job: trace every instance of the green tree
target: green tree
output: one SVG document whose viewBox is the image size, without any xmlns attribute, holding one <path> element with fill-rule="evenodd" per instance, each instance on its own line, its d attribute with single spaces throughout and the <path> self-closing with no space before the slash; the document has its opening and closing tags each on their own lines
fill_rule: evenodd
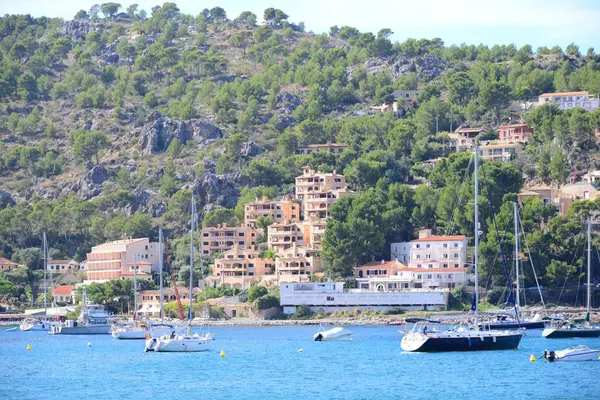
<svg viewBox="0 0 600 400">
<path fill-rule="evenodd" d="M 448 90 L 449 100 L 458 104 L 464 106 L 472 99 L 476 92 L 475 84 L 469 75 L 465 72 L 459 72 L 452 75 L 448 82 Z"/>
<path fill-rule="evenodd" d="M 229 226 L 238 226 L 238 221 L 235 215 L 234 210 L 225 208 L 217 208 L 207 212 L 202 221 L 202 228 L 211 227 L 215 227 L 218 225 L 226 224 Z"/>
<path fill-rule="evenodd" d="M 105 18 L 110 18 L 114 17 L 117 13 L 121 6 L 119 3 L 109 2 L 108 3 L 104 3 L 100 5 L 100 10 L 104 15 Z"/>
<path fill-rule="evenodd" d="M 268 289 L 263 286 L 255 285 L 257 286 L 253 286 L 248 289 L 248 300 L 249 302 L 253 302 L 261 297 L 267 295 L 268 293 Z"/>
<path fill-rule="evenodd" d="M 99 156 L 102 151 L 108 147 L 109 139 L 105 133 L 98 131 L 84 132 L 86 131 L 76 131 L 71 134 L 71 139 L 75 156 L 84 161 L 86 161 L 95 158 L 96 164 L 99 164 Z"/>
<path fill-rule="evenodd" d="M 89 17 L 88 13 L 84 10 L 80 10 L 75 14 L 74 19 L 89 19 Z"/>
<path fill-rule="evenodd" d="M 501 118 L 501 111 L 508 106 L 510 98 L 510 88 L 505 82 L 491 82 L 484 85 L 479 92 L 479 103 L 485 108 L 492 110 L 496 121 L 499 122 Z"/>
</svg>

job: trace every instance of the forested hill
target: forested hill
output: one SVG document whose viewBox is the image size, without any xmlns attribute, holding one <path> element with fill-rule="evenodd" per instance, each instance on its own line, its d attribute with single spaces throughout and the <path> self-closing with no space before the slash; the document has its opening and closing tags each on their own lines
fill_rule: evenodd
<svg viewBox="0 0 600 400">
<path fill-rule="evenodd" d="M 389 39 L 394 27 L 384 28 L 375 34 L 347 26 L 331 28 L 329 34 L 314 35 L 280 9 L 267 9 L 260 18 L 248 11 L 234 17 L 218 6 L 193 16 L 169 2 L 146 11 L 109 2 L 76 14 L 72 21 L 9 14 L 0 20 L 0 255 L 31 265 L 38 263 L 42 231 L 47 232 L 53 256 L 83 258 L 92 245 L 124 236 L 156 236 L 157 227 L 164 227 L 170 239 L 182 241 L 187 228 L 190 193 L 195 192 L 204 225 L 240 221 L 244 203 L 264 194 L 272 198 L 293 192 L 294 178 L 305 164 L 321 171 L 342 171 L 357 195 L 340 202 L 329 225 L 353 241 L 329 234 L 322 254 L 332 271 L 345 272 L 347 266 L 388 255 L 390 241 L 413 238 L 419 228 L 469 233 L 472 214 L 465 208 L 471 189 L 461 184 L 469 155 L 453 154 L 431 170 L 424 162 L 454 153 L 447 134 L 461 124 L 484 128 L 483 139 L 493 140 L 501 123 L 527 121 L 536 131 L 518 161 L 488 166 L 491 200 L 499 213 L 527 181 L 559 185 L 572 173 L 595 168 L 597 148 L 594 135 L 600 116 L 580 109 L 564 111 L 546 105 L 524 114 L 517 104 L 545 92 L 586 90 L 596 95 L 600 92 L 600 57 L 591 49 L 582 51 L 574 43 L 565 48 L 504 45 L 445 45 L 442 39 L 411 39 L 395 44 Z M 566 262 L 575 250 L 557 242 L 579 232 L 579 220 L 552 223 L 555 213 L 535 206 L 527 217 L 540 233 L 537 244 L 546 258 Z M 397 116 L 370 110 L 371 106 L 393 101 L 395 90 L 419 89 L 418 94 Z M 327 142 L 347 143 L 350 148 L 339 154 L 296 155 L 298 147 Z M 429 178 L 430 186 L 406 186 Z M 548 233 L 548 225 L 561 231 Z M 186 262 L 183 249 L 179 262 Z"/>
</svg>

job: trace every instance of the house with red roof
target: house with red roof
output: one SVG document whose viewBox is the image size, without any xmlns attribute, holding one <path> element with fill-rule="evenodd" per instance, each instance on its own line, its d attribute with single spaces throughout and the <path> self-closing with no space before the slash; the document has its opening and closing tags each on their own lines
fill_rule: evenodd
<svg viewBox="0 0 600 400">
<path fill-rule="evenodd" d="M 75 286 L 59 286 L 54 288 L 52 292 L 53 300 L 56 303 L 66 303 L 75 304 Z"/>
<path fill-rule="evenodd" d="M 18 264 L 11 261 L 3 257 L 0 257 L 0 271 L 8 271 L 19 266 Z"/>
<path fill-rule="evenodd" d="M 530 141 L 532 139 L 533 129 L 526 124 L 513 124 L 511 125 L 504 125 L 499 127 L 498 132 L 499 136 L 499 140 L 505 142 L 512 142 L 521 143 Z"/>
</svg>

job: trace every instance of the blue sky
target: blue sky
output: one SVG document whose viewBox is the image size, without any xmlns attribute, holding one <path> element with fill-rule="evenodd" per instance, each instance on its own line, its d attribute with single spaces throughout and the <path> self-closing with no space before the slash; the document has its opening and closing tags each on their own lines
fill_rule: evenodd
<svg viewBox="0 0 600 400">
<path fill-rule="evenodd" d="M 574 41 L 584 53 L 588 47 L 594 47 L 600 53 L 600 0 L 592 0 L 402 0 L 380 1 L 350 0 L 301 0 L 297 1 L 271 0 L 225 0 L 210 2 L 194 0 L 180 0 L 175 2 L 183 12 L 197 14 L 204 8 L 211 8 L 216 5 L 223 7 L 232 19 L 245 10 L 253 11 L 260 17 L 266 7 L 276 7 L 286 12 L 294 22 L 305 21 L 306 29 L 318 33 L 327 32 L 332 25 L 351 25 L 362 31 L 376 32 L 382 28 L 390 28 L 395 32 L 391 39 L 402 41 L 409 37 L 428 38 L 440 37 L 448 44 L 502 44 L 515 43 L 518 47 L 529 43 L 535 48 L 542 45 L 550 47 L 557 44 L 563 47 Z M 11 13 L 29 13 L 35 16 L 43 15 L 70 19 L 80 9 L 87 9 L 100 1 L 77 0 L 0 0 L 0 14 Z M 136 2 L 149 13 L 152 6 L 164 3 L 159 0 L 134 0 L 121 4 L 125 7 Z"/>
</svg>

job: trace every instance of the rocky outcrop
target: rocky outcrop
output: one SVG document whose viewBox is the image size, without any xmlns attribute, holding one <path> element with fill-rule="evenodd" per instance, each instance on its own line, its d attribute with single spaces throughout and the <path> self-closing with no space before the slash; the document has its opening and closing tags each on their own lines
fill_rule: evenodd
<svg viewBox="0 0 600 400">
<path fill-rule="evenodd" d="M 75 186 L 69 189 L 65 188 L 63 191 L 67 190 L 71 192 L 76 192 L 83 198 L 87 200 L 102 194 L 104 183 L 109 179 L 110 175 L 109 171 L 103 165 L 94 165 L 89 169 L 84 177 L 79 179 L 79 180 Z"/>
<path fill-rule="evenodd" d="M 226 207 L 233 207 L 237 204 L 237 200 L 239 196 L 239 188 L 249 183 L 244 180 L 239 173 L 226 174 L 220 175 L 206 172 L 199 176 L 192 188 L 194 193 L 199 197 L 202 206 L 209 204 L 214 204 Z"/>
<path fill-rule="evenodd" d="M 108 170 L 104 166 L 100 165 L 94 165 L 86 174 L 86 178 L 95 185 L 101 185 L 108 179 L 109 175 Z"/>
<path fill-rule="evenodd" d="M 279 92 L 276 97 L 277 104 L 281 104 L 280 111 L 285 114 L 292 114 L 297 107 L 302 104 L 301 99 L 297 96 L 291 93 L 287 92 Z"/>
<path fill-rule="evenodd" d="M 15 202 L 10 192 L 9 192 L 5 190 L 0 190 L 0 209 L 2 209 L 8 206 L 16 205 L 15 204 Z"/>
<path fill-rule="evenodd" d="M 256 143 L 252 141 L 247 141 L 249 142 L 244 142 L 240 150 L 240 156 L 245 157 L 254 157 L 262 153 L 263 149 L 256 144 Z"/>
<path fill-rule="evenodd" d="M 84 37 L 89 33 L 96 30 L 91 21 L 84 19 L 76 19 L 69 21 L 65 21 L 62 27 L 62 34 L 71 37 L 71 39 L 76 40 L 82 37 Z"/>
<path fill-rule="evenodd" d="M 405 74 L 413 72 L 417 73 L 418 79 L 431 79 L 440 77 L 446 69 L 450 67 L 449 63 L 441 57 L 431 55 L 419 57 L 409 57 L 405 55 L 401 55 L 396 58 L 373 58 L 366 61 L 363 66 L 368 73 L 375 74 L 386 72 L 391 70 L 393 76 L 396 79 Z M 346 69 L 350 77 L 356 69 L 355 65 Z"/>
<path fill-rule="evenodd" d="M 199 148 L 203 148 L 209 143 L 215 140 L 223 137 L 221 129 L 206 119 L 201 118 L 182 121 L 163 116 L 160 112 L 156 111 L 151 114 L 147 123 L 142 127 L 140 135 L 140 150 L 142 154 L 156 154 L 164 152 L 168 147 L 172 140 L 176 138 L 183 144 L 191 140 L 197 143 Z"/>
</svg>

